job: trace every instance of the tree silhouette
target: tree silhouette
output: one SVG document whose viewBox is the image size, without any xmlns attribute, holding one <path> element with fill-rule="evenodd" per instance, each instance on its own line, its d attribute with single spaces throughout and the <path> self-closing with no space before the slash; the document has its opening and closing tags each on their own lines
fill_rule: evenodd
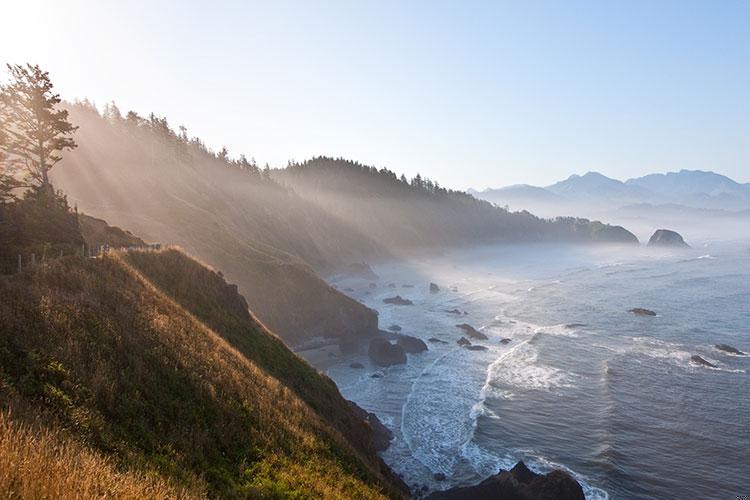
<svg viewBox="0 0 750 500">
<path fill-rule="evenodd" d="M 57 108 L 61 101 L 59 96 L 52 91 L 53 87 L 48 74 L 37 66 L 27 65 L 7 65 L 11 78 L 10 84 L 0 85 L 0 146 L 2 174 L 4 178 L 11 176 L 22 183 L 22 187 L 33 187 L 50 188 L 49 170 L 62 159 L 60 152 L 77 147 L 71 136 L 78 129 L 68 121 L 68 111 Z M 19 180 L 17 173 L 23 174 Z"/>
</svg>

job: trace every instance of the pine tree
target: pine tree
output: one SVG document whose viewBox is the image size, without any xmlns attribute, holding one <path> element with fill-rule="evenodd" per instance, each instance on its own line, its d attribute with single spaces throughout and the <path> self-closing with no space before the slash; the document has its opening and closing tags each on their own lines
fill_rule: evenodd
<svg viewBox="0 0 750 500">
<path fill-rule="evenodd" d="M 37 66 L 7 65 L 11 78 L 10 83 L 0 86 L 0 151 L 4 156 L 0 159 L 3 176 L 12 176 L 26 187 L 38 187 L 50 189 L 49 172 L 61 159 L 62 150 L 72 150 L 77 146 L 72 137 L 77 128 L 68 121 L 68 110 L 57 109 L 61 98 L 52 91 L 53 87 L 48 74 Z"/>
</svg>

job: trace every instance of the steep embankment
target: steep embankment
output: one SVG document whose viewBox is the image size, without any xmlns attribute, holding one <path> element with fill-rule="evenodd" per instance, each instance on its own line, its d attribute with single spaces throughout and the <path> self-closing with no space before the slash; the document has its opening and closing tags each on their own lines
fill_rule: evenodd
<svg viewBox="0 0 750 500">
<path fill-rule="evenodd" d="M 179 137 L 161 119 L 105 119 L 89 106 L 79 105 L 71 107 L 71 120 L 80 126 L 76 139 L 80 147 L 67 155 L 54 173 L 53 181 L 79 209 L 134 232 L 148 241 L 178 245 L 202 260 L 222 270 L 232 282 L 236 282 L 256 315 L 291 346 L 317 336 L 338 337 L 365 336 L 377 333 L 377 318 L 375 312 L 329 287 L 315 272 L 355 261 L 362 255 L 387 255 L 385 251 L 365 235 L 269 180 L 249 165 L 233 164 L 210 153 L 197 141 Z"/>
<path fill-rule="evenodd" d="M 13 410 L 3 421 L 1 442 L 26 439 L 20 430 L 30 421 L 52 431 L 51 448 L 73 446 L 76 456 L 91 458 L 92 482 L 111 483 L 122 473 L 126 483 L 143 474 L 156 475 L 154 488 L 169 492 L 184 489 L 186 495 L 256 496 L 292 495 L 347 498 L 360 497 L 399 496 L 398 482 L 371 450 L 368 426 L 350 410 L 330 380 L 316 373 L 248 314 L 242 297 L 217 274 L 173 250 L 161 252 L 114 253 L 100 259 L 58 258 L 15 276 L 0 278 L 0 404 Z M 77 474 L 78 461 L 64 462 L 64 454 L 47 458 L 58 475 Z M 31 485 L 30 496 L 38 496 L 44 487 Z M 11 475 L 24 476 L 24 467 L 13 467 Z M 22 442 L 15 449 L 27 449 Z"/>
</svg>

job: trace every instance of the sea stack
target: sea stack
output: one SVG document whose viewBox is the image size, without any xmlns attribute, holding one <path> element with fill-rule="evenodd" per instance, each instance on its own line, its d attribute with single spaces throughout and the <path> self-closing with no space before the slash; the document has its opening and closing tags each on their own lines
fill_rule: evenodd
<svg viewBox="0 0 750 500">
<path fill-rule="evenodd" d="M 666 247 L 689 248 L 689 246 L 680 234 L 674 231 L 666 229 L 657 229 L 648 241 L 648 246 L 661 247 Z"/>
</svg>

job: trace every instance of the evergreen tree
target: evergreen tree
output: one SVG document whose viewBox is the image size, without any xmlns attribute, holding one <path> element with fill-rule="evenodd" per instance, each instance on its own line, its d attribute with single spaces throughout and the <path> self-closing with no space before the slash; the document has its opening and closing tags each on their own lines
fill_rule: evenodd
<svg viewBox="0 0 750 500">
<path fill-rule="evenodd" d="M 25 187 L 40 187 L 50 191 L 49 170 L 62 159 L 60 155 L 63 150 L 76 148 L 72 135 L 78 129 L 68 121 L 68 111 L 57 108 L 61 101 L 59 96 L 52 91 L 53 87 L 48 74 L 37 66 L 7 65 L 12 80 L 7 84 L 0 86 L 0 151 L 5 157 L 0 158 L 3 177 L 11 176 Z"/>
</svg>

